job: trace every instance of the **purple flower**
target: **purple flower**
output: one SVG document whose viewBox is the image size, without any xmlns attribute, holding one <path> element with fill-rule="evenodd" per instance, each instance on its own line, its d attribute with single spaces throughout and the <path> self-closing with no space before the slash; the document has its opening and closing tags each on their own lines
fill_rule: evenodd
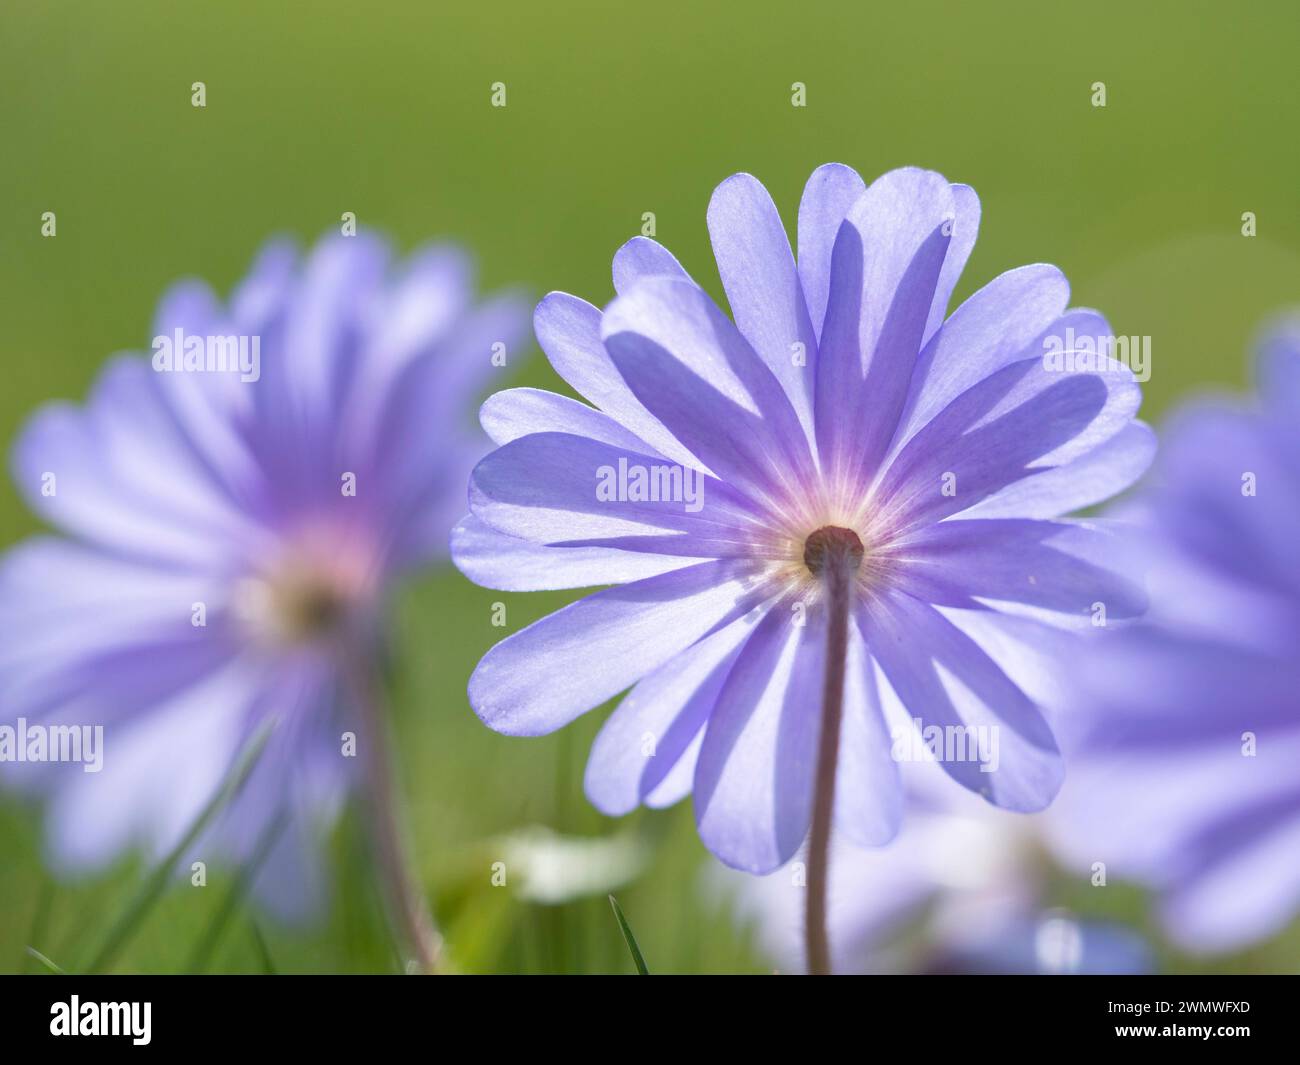
<svg viewBox="0 0 1300 1065">
<path fill-rule="evenodd" d="M 1149 949 L 1136 934 L 1114 925 L 1078 918 L 1047 906 L 1048 867 L 1044 859 L 1043 827 L 1053 812 L 1030 819 L 992 808 L 945 780 L 931 764 L 905 769 L 908 819 L 890 848 L 871 850 L 836 845 L 831 866 L 828 920 L 836 972 L 929 971 L 1043 973 L 1108 973 L 1146 971 L 1153 965 Z M 767 876 L 753 877 L 727 871 L 715 879 L 741 925 L 751 927 L 759 949 L 785 972 L 803 972 L 806 966 L 800 914 L 808 890 L 802 852 L 791 865 Z"/>
<path fill-rule="evenodd" d="M 1206 951 L 1234 948 L 1278 930 L 1300 906 L 1300 658 L 1300 369 L 1300 315 L 1267 330 L 1259 349 L 1257 404 L 1212 397 L 1189 404 L 1172 419 L 1163 437 L 1161 459 L 1141 497 L 1127 508 L 1154 605 L 1149 619 L 1077 655 L 1061 720 L 1071 722 L 1071 783 L 1062 795 L 1060 850 L 1083 868 L 1102 862 L 1110 878 L 1137 878 L 1161 891 L 1164 926 L 1184 948 Z"/>
<path fill-rule="evenodd" d="M 701 839 L 729 866 L 766 873 L 789 861 L 810 828 L 819 745 L 821 688 L 833 616 L 821 577 L 836 566 L 851 571 L 845 690 L 834 813 L 837 831 L 853 844 L 881 844 L 897 833 L 903 800 L 881 706 L 891 699 L 926 725 L 985 730 L 999 742 L 999 757 L 945 761 L 950 775 L 1003 808 L 1037 811 L 1055 795 L 1062 763 L 1048 724 L 1003 667 L 1046 621 L 1084 623 L 1098 602 L 1116 619 L 1142 611 L 1142 592 L 1106 569 L 1109 536 L 1093 524 L 1055 519 L 1125 488 L 1143 470 L 1153 450 L 1149 429 L 1133 420 L 1141 396 L 1132 375 L 1108 358 L 1089 370 L 1044 359 L 1064 335 L 1106 338 L 1111 330 L 1095 311 L 1067 310 L 1068 284 L 1054 266 L 1032 265 L 1000 275 L 944 320 L 951 294 L 975 240 L 980 207 L 973 191 L 926 170 L 897 169 L 867 187 L 853 170 L 833 163 L 812 174 L 799 208 L 797 262 L 771 198 L 754 177 L 739 173 L 717 187 L 708 211 L 710 235 L 734 324 L 661 245 L 636 237 L 614 256 L 615 300 L 603 311 L 561 292 L 546 296 L 535 312 L 536 335 L 558 373 L 594 406 L 531 388 L 499 392 L 483 408 L 481 421 L 498 446 L 473 472 L 469 515 L 453 534 L 453 560 L 475 582 L 507 591 L 611 585 L 508 637 L 486 654 L 469 682 L 470 703 L 490 727 L 513 736 L 545 734 L 632 687 L 595 742 L 585 777 L 588 797 L 608 815 L 673 802 L 692 792 Z"/>
<path fill-rule="evenodd" d="M 269 720 L 276 725 L 244 790 L 194 849 L 196 859 L 249 858 L 276 824 L 281 830 L 255 885 L 264 903 L 285 917 L 310 911 L 316 891 L 314 837 L 348 794 L 382 766 L 383 726 L 359 691 L 371 679 L 385 595 L 402 570 L 445 557 L 447 533 L 463 508 L 464 477 L 483 451 L 462 411 L 492 374 L 493 344 L 513 345 L 526 324 L 526 309 L 510 296 L 474 309 L 472 266 L 455 247 L 429 247 L 393 271 L 385 243 L 366 234 L 324 239 L 301 264 L 291 246 L 270 244 L 224 307 L 201 282 L 184 282 L 167 293 L 157 314 L 153 358 L 119 357 L 106 366 L 85 406 L 53 404 L 33 417 L 13 449 L 13 477 L 32 508 L 66 537 L 40 536 L 11 549 L 0 567 L 0 703 L 8 726 L 102 725 L 102 767 L 28 762 L 3 766 L 11 780 L 48 798 L 48 847 L 58 869 L 98 867 L 135 844 L 162 856 L 182 838 L 252 736 Z"/>
</svg>

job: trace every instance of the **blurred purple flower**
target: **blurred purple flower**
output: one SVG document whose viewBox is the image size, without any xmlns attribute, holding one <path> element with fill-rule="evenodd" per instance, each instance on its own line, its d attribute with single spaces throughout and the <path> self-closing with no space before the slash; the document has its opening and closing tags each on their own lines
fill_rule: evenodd
<svg viewBox="0 0 1300 1065">
<path fill-rule="evenodd" d="M 99 866 L 136 844 L 162 855 L 178 842 L 263 721 L 277 724 L 247 785 L 195 850 L 197 857 L 247 859 L 274 822 L 284 826 L 255 885 L 264 904 L 285 917 L 302 916 L 319 902 L 313 838 L 353 787 L 366 783 L 368 756 L 382 749 L 383 721 L 369 721 L 350 685 L 349 668 L 376 655 L 384 596 L 402 570 L 445 557 L 448 532 L 464 507 L 464 479 L 484 450 L 462 412 L 492 373 L 493 344 L 513 345 L 523 334 L 527 308 L 511 296 L 474 308 L 472 264 L 453 247 L 429 247 L 392 273 L 388 246 L 371 234 L 323 239 L 303 263 L 286 243 L 269 244 L 225 307 L 202 282 L 181 282 L 164 297 L 155 322 L 155 358 L 119 357 L 106 366 L 86 405 L 52 404 L 32 418 L 13 449 L 13 476 L 32 508 L 69 538 L 39 536 L 12 549 L 0 565 L 0 707 L 8 724 L 103 724 L 105 753 L 101 773 L 55 764 L 5 764 L 9 779 L 49 799 L 47 844 L 56 867 L 67 871 Z M 219 370 L 216 336 L 245 342 L 241 372 Z M 344 757 L 343 732 L 358 735 L 358 758 Z"/>
<path fill-rule="evenodd" d="M 1278 930 L 1300 907 L 1300 660 L 1300 315 L 1267 330 L 1258 349 L 1258 404 L 1215 398 L 1194 402 L 1175 415 L 1162 438 L 1162 456 L 1142 495 L 1124 510 L 1137 529 L 1138 562 L 1146 567 L 1153 607 L 1150 618 L 1074 657 L 1061 721 L 1070 722 L 1071 780 L 1062 796 L 1058 849 L 1082 868 L 1103 862 L 1109 878 L 1136 878 L 1163 892 L 1162 919 L 1172 938 L 1186 949 L 1210 951 L 1234 948 Z"/>
<path fill-rule="evenodd" d="M 564 293 L 549 294 L 535 311 L 536 335 L 558 373 L 595 406 L 530 388 L 495 394 L 482 409 L 482 423 L 499 447 L 475 468 L 470 514 L 452 536 L 455 563 L 478 584 L 511 591 L 612 585 L 510 636 L 487 653 L 468 684 L 471 703 L 487 725 L 509 735 L 547 734 L 635 684 L 596 740 L 585 777 L 589 798 L 611 816 L 693 795 L 701 839 L 728 865 L 766 873 L 788 861 L 809 831 L 829 612 L 816 571 L 832 545 L 859 545 L 835 811 L 837 829 L 854 844 L 882 844 L 897 832 L 903 802 L 879 705 L 887 688 L 924 723 L 1000 730 L 1000 761 L 947 760 L 947 772 L 1000 807 L 1035 811 L 1050 802 L 1061 781 L 1061 759 L 1043 716 L 1000 666 L 1017 639 L 1033 644 L 1039 621 L 1083 621 L 1098 601 L 1117 619 L 1143 610 L 1141 591 L 1107 572 L 1108 536 L 1095 525 L 1051 519 L 1119 492 L 1141 473 L 1153 452 L 1150 430 L 1133 420 L 1141 393 L 1131 374 L 1109 359 L 1098 372 L 1049 366 L 1043 352 L 1051 338 L 1110 335 L 1097 312 L 1066 309 L 1068 286 L 1057 268 L 1037 264 L 1001 274 L 944 321 L 950 297 L 975 240 L 980 210 L 973 190 L 921 169 L 893 170 L 867 188 L 852 169 L 832 163 L 812 174 L 799 209 L 797 263 L 772 199 L 754 177 L 739 173 L 717 187 L 707 214 L 712 243 L 735 325 L 657 242 L 635 237 L 614 258 L 615 300 L 603 311 Z"/>
<path fill-rule="evenodd" d="M 1032 973 L 1124 973 L 1148 971 L 1154 963 L 1149 949 L 1138 934 L 1117 925 L 1080 918 L 1046 906 L 1047 868 L 1042 829 L 1052 812 L 1030 819 L 993 808 L 944 780 L 932 765 L 905 770 L 908 817 L 892 846 L 874 851 L 837 845 L 831 864 L 828 923 L 836 973 L 898 971 Z M 788 867 L 760 878 L 723 871 L 716 884 L 741 924 L 752 928 L 759 949 L 785 972 L 805 971 L 802 913 L 807 889 L 802 852 Z"/>
</svg>

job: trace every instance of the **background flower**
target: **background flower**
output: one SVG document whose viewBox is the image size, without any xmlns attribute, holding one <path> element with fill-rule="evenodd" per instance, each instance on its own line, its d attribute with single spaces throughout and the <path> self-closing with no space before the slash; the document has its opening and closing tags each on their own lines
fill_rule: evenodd
<svg viewBox="0 0 1300 1065">
<path fill-rule="evenodd" d="M 15 547 L 0 564 L 0 702 L 6 723 L 104 725 L 103 771 L 85 774 L 79 764 L 5 764 L 5 778 L 48 798 L 47 837 L 50 860 L 62 872 L 99 867 L 136 844 L 161 857 L 181 841 L 261 725 L 273 723 L 268 745 L 243 789 L 186 858 L 245 860 L 269 846 L 254 886 L 264 903 L 281 916 L 301 916 L 318 906 L 317 837 L 352 788 L 384 769 L 383 728 L 371 699 L 385 600 L 396 575 L 444 556 L 448 530 L 462 505 L 463 476 L 481 450 L 462 411 L 492 373 L 493 344 L 515 347 L 524 319 L 514 296 L 474 307 L 471 264 L 456 247 L 427 247 L 396 269 L 384 242 L 365 233 L 324 238 L 303 262 L 287 243 L 269 244 L 225 306 L 200 282 L 181 283 L 164 297 L 154 323 L 155 337 L 257 339 L 261 365 L 253 372 L 170 370 L 162 359 L 119 356 L 105 368 L 86 405 L 52 404 L 32 418 L 13 449 L 13 476 L 29 505 L 66 537 L 39 536 Z"/>
<path fill-rule="evenodd" d="M 1229 950 L 1280 930 L 1300 906 L 1300 783 L 1294 770 L 1300 755 L 1300 668 L 1295 651 L 1300 628 L 1300 428 L 1300 317 L 1270 327 L 1258 345 L 1257 401 L 1205 398 L 1178 411 L 1164 431 L 1161 457 L 1149 483 L 1124 513 L 1133 524 L 1141 564 L 1149 574 L 1154 608 L 1148 620 L 1075 655 L 1067 689 L 1071 698 L 1062 715 L 1077 749 L 1056 835 L 1062 853 L 1083 867 L 1103 862 L 1110 878 L 1136 878 L 1160 890 L 1167 933 L 1188 950 Z"/>
<path fill-rule="evenodd" d="M 944 779 L 932 763 L 907 766 L 908 814 L 898 838 L 889 847 L 871 850 L 842 845 L 835 848 L 831 863 L 828 924 L 837 973 L 901 971 L 995 973 L 1123 973 L 1151 971 L 1155 957 L 1139 935 L 1113 922 L 1079 917 L 1047 903 L 1057 874 L 1050 867 L 1043 831 L 1052 822 L 1052 811 L 1029 818 L 994 809 Z M 790 865 L 761 879 L 726 872 L 713 880 L 722 902 L 734 905 L 737 920 L 750 927 L 764 953 L 784 972 L 804 972 L 803 911 L 807 876 L 799 855 Z"/>
<path fill-rule="evenodd" d="M 595 407 L 534 389 L 497 393 L 483 407 L 482 422 L 499 447 L 474 469 L 470 515 L 453 536 L 453 557 L 464 573 L 486 586 L 518 591 L 617 583 L 505 639 L 484 657 L 468 684 L 471 704 L 490 727 L 513 736 L 546 734 L 633 685 L 596 740 L 586 774 L 587 795 L 606 814 L 673 802 L 693 790 L 701 839 L 728 865 L 766 873 L 788 861 L 809 831 L 830 615 L 821 579 L 830 529 L 856 550 L 835 823 L 844 838 L 867 846 L 889 841 L 901 820 L 901 789 L 881 706 L 895 698 L 919 724 L 980 730 L 1001 749 L 941 761 L 952 777 L 997 805 L 1028 812 L 1050 803 L 1062 776 L 1056 744 L 1038 709 L 1003 671 L 1044 620 L 1068 626 L 1141 613 L 1141 590 L 1107 570 L 1110 537 L 1093 523 L 1052 520 L 1124 489 L 1143 471 L 1154 449 L 1150 430 L 1133 420 L 1141 393 L 1131 371 L 1103 354 L 1085 367 L 1045 361 L 1050 344 L 1104 351 L 1111 329 L 1098 312 L 1066 309 L 1068 285 L 1054 266 L 1027 266 L 998 276 L 944 320 L 951 292 L 975 242 L 980 208 L 972 190 L 923 169 L 894 170 L 866 186 L 851 168 L 833 163 L 813 172 L 800 203 L 797 264 L 772 200 L 754 177 L 739 173 L 717 187 L 708 210 L 709 231 L 735 326 L 660 244 L 635 237 L 614 258 L 615 299 L 604 311 L 557 292 L 538 305 L 534 329 L 554 368 Z M 672 472 L 698 494 L 606 494 L 597 489 L 605 470 Z"/>
</svg>

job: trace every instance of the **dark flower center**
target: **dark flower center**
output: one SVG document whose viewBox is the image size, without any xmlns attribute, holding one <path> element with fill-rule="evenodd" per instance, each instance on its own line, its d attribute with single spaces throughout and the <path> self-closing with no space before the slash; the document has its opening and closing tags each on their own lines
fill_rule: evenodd
<svg viewBox="0 0 1300 1065">
<path fill-rule="evenodd" d="M 332 637 L 348 628 L 369 603 L 369 591 L 357 576 L 342 568 L 331 568 L 305 560 L 293 560 L 268 572 L 241 581 L 236 590 L 235 609 L 255 636 L 279 644 L 298 645 Z"/>
<path fill-rule="evenodd" d="M 326 634 L 340 627 L 348 613 L 351 603 L 345 590 L 324 579 L 302 579 L 281 584 L 275 588 L 275 607 L 282 634 L 292 641 L 309 640 Z"/>
<path fill-rule="evenodd" d="M 862 541 L 853 530 L 837 526 L 823 526 L 809 535 L 805 542 L 803 560 L 809 571 L 818 578 L 830 567 L 843 567 L 849 573 L 856 573 L 861 566 L 865 551 Z"/>
</svg>

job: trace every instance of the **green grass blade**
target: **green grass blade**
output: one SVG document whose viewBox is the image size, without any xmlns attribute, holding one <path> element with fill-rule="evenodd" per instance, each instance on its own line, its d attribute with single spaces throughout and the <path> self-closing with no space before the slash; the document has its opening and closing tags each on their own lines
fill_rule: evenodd
<svg viewBox="0 0 1300 1065">
<path fill-rule="evenodd" d="M 53 905 L 55 891 L 52 883 L 45 878 L 38 889 L 37 902 L 27 940 L 29 944 L 45 940 Z M 41 959 L 45 957 L 34 951 L 32 947 L 27 946 L 24 951 L 24 956 L 19 965 L 20 971 L 25 967 L 29 959 L 38 955 Z"/>
<path fill-rule="evenodd" d="M 188 849 L 201 834 L 215 816 L 239 791 L 247 780 L 264 750 L 273 725 L 268 721 L 254 735 L 236 760 L 222 785 L 200 813 L 182 839 L 149 873 L 140 889 L 114 924 L 84 971 L 88 974 L 98 973 L 110 964 L 164 893 L 176 867 Z"/>
<path fill-rule="evenodd" d="M 611 894 L 608 898 L 622 934 L 626 942 L 639 975 L 649 975 L 644 958 L 624 914 L 615 897 Z"/>
<path fill-rule="evenodd" d="M 251 934 L 265 975 L 276 975 L 277 971 L 264 938 L 255 921 L 250 921 Z"/>
<path fill-rule="evenodd" d="M 53 973 L 60 975 L 67 975 L 64 969 L 59 966 L 45 955 L 32 946 L 25 947 L 26 954 L 40 963 Z"/>
<path fill-rule="evenodd" d="M 283 832 L 287 818 L 282 814 L 274 820 L 263 833 L 247 862 L 239 869 L 231 886 L 203 936 L 197 944 L 191 956 L 187 971 L 192 974 L 201 973 L 207 966 L 231 918 L 238 913 L 258 872 Z"/>
</svg>

